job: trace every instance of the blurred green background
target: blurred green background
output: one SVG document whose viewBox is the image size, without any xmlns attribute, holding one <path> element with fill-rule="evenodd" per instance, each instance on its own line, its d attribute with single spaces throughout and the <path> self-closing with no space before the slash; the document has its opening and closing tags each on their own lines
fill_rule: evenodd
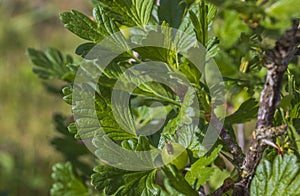
<svg viewBox="0 0 300 196">
<path fill-rule="evenodd" d="M 49 195 L 49 191 L 51 184 L 51 166 L 63 158 L 51 146 L 50 141 L 55 133 L 51 120 L 54 113 L 61 112 L 66 114 L 70 113 L 70 108 L 62 100 L 59 93 L 52 95 L 47 93 L 41 81 L 32 71 L 32 66 L 26 54 L 26 48 L 31 47 L 44 50 L 48 47 L 53 47 L 58 48 L 63 52 L 73 54 L 76 46 L 82 41 L 63 28 L 63 24 L 59 20 L 59 13 L 66 10 L 75 9 L 87 14 L 91 13 L 91 5 L 88 1 L 70 0 L 54 0 L 50 1 L 42 0 L 0 0 L 0 71 L 0 156 L 0 196 L 5 195 Z"/>
</svg>

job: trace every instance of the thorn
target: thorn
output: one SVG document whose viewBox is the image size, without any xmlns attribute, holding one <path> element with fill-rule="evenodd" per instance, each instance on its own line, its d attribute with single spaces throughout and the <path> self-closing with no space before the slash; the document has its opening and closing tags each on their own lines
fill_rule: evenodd
<svg viewBox="0 0 300 196">
<path fill-rule="evenodd" d="M 278 149 L 278 146 L 273 142 L 267 139 L 262 139 L 261 141 L 263 144 L 271 146 L 277 149 Z"/>
</svg>

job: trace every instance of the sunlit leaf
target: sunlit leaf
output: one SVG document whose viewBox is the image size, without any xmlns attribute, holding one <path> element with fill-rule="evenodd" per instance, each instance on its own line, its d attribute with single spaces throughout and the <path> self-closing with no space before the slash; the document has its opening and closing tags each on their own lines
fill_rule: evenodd
<svg viewBox="0 0 300 196">
<path fill-rule="evenodd" d="M 295 195 L 295 196 L 300 194 L 300 188 L 299 190 L 300 182 L 300 165 L 295 155 L 287 154 L 283 156 L 277 156 L 273 162 L 273 163 L 267 160 L 262 161 L 258 166 L 256 170 L 256 173 L 252 181 L 251 186 L 251 195 L 263 195 L 267 196 L 280 195 Z"/>
<path fill-rule="evenodd" d="M 154 2 L 153 0 L 142 0 L 144 1 L 136 0 L 102 0 L 100 1 L 98 0 L 100 5 L 103 6 L 109 16 L 115 20 L 127 26 L 131 26 L 133 27 L 138 26 L 142 26 L 147 25 L 150 19 L 151 14 Z"/>
<path fill-rule="evenodd" d="M 212 167 L 207 167 L 218 157 L 218 153 L 221 151 L 222 147 L 220 144 L 219 146 L 214 149 L 210 154 L 204 156 L 199 159 L 194 163 L 192 165 L 190 169 L 187 173 L 185 177 L 185 178 L 190 185 L 194 185 L 195 182 L 198 189 L 199 187 L 207 182 L 212 174 L 214 170 Z"/>
</svg>

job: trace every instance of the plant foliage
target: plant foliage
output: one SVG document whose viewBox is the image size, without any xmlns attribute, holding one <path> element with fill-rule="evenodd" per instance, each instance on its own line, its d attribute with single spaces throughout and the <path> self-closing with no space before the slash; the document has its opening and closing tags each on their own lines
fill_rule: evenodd
<svg viewBox="0 0 300 196">
<path fill-rule="evenodd" d="M 299 15 L 299 3 L 295 0 L 265 1 L 213 0 L 209 1 L 197 0 L 160 0 L 159 4 L 152 0 L 93 0 L 94 9 L 91 17 L 75 10 L 61 13 L 60 18 L 65 27 L 77 36 L 87 41 L 78 46 L 75 53 L 84 59 L 76 61 L 69 55 L 64 56 L 58 49 L 49 48 L 45 52 L 28 48 L 27 53 L 34 67 L 33 71 L 42 79 L 58 79 L 66 82 L 62 89 L 64 101 L 72 106 L 72 111 L 78 115 L 70 119 L 59 115 L 55 116 L 56 129 L 61 134 L 52 140 L 52 145 L 65 156 L 67 163 L 54 165 L 52 175 L 54 182 L 50 195 L 195 195 L 204 194 L 204 186 L 210 188 L 209 193 L 215 192 L 214 185 L 222 183 L 223 179 L 218 179 L 218 183 L 211 180 L 211 176 L 220 169 L 230 172 L 230 177 L 237 181 L 241 175 L 239 165 L 230 158 L 234 155 L 229 147 L 237 144 L 234 125 L 249 122 L 257 117 L 259 93 L 263 87 L 265 69 L 261 68 L 264 53 L 287 27 L 286 23 Z M 277 157 L 272 161 L 263 160 L 258 167 L 251 186 L 251 195 L 300 195 L 299 188 L 300 181 L 298 157 L 299 153 L 300 107 L 300 91 L 297 87 L 297 66 L 295 61 L 283 82 L 282 101 L 276 114 L 274 124 L 287 124 L 289 128 L 282 145 L 292 153 Z M 189 162 L 183 171 L 170 164 L 141 171 L 126 170 L 118 167 L 118 163 L 103 161 L 106 156 L 114 160 L 122 159 L 131 161 L 137 165 L 148 165 L 151 161 L 144 151 L 151 151 L 151 157 L 158 165 L 162 163 L 162 157 L 154 149 L 160 151 L 171 142 L 175 142 L 185 147 L 188 152 Z M 214 80 L 214 71 L 205 74 L 200 72 L 194 63 L 181 53 L 186 50 L 190 56 L 195 53 L 194 47 L 202 46 L 205 53 L 195 55 L 203 61 L 201 66 L 208 68 L 213 57 L 224 78 L 227 98 L 226 104 L 229 114 L 219 110 L 221 103 L 218 98 L 226 94 L 222 91 L 218 91 L 220 85 L 209 82 Z M 231 146 L 220 138 L 208 149 L 202 143 L 206 134 L 214 131 L 210 124 L 212 113 L 225 122 L 224 126 L 232 138 Z M 103 40 L 110 44 L 110 48 L 123 52 L 117 56 L 103 70 L 102 63 L 107 60 L 105 56 L 99 60 L 88 53 Z M 103 73 L 94 85 L 76 86 L 75 77 L 83 62 L 93 65 L 94 73 L 83 70 L 85 75 Z M 126 88 L 119 92 L 122 98 L 129 97 L 128 103 L 129 107 L 115 103 L 112 95 L 116 84 L 121 81 Z M 151 62 L 161 62 L 156 70 L 148 64 L 147 71 L 152 74 L 146 75 L 135 65 Z M 159 82 L 151 82 L 162 73 L 166 78 L 159 78 L 173 83 L 177 81 L 183 82 L 169 87 Z M 155 134 L 148 135 L 138 131 L 145 130 L 148 125 L 148 130 L 157 129 Z M 74 98 L 74 91 L 80 89 L 89 92 Z M 82 145 L 89 141 L 91 146 L 92 154 Z M 96 118 L 88 118 L 94 108 Z M 122 150 L 116 150 L 110 146 L 109 141 Z M 163 47 L 155 47 L 152 43 L 160 43 Z M 173 33 L 169 27 L 180 29 Z M 132 85 L 136 86 L 132 92 L 128 92 Z M 136 154 L 127 155 L 126 151 L 132 151 Z M 92 98 L 92 104 L 84 102 Z M 228 108 L 237 108 L 234 112 Z M 101 160 L 94 158 L 93 153 Z M 196 104 L 202 106 L 197 109 Z M 153 126 L 160 122 L 160 126 Z M 214 97 L 210 94 L 219 95 Z"/>
</svg>

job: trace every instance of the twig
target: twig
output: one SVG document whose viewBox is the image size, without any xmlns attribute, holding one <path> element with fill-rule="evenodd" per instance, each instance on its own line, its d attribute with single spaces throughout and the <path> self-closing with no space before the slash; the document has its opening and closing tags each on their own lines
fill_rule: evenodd
<svg viewBox="0 0 300 196">
<path fill-rule="evenodd" d="M 300 33 L 299 23 L 295 20 L 291 29 L 287 31 L 281 39 L 276 42 L 276 47 L 272 50 L 267 52 L 265 60 L 264 65 L 268 70 L 265 84 L 264 89 L 261 94 L 260 103 L 260 107 L 258 113 L 258 118 L 255 132 L 253 134 L 253 139 L 251 146 L 243 163 L 242 170 L 243 170 L 242 177 L 241 181 L 236 184 L 239 187 L 235 190 L 238 194 L 249 195 L 249 190 L 250 184 L 256 168 L 261 159 L 266 146 L 262 141 L 262 139 L 269 139 L 273 138 L 277 136 L 286 130 L 286 126 L 283 126 L 275 128 L 270 128 L 274 119 L 274 114 L 276 109 L 280 102 L 280 91 L 282 82 L 282 78 L 284 73 L 287 69 L 288 65 L 297 52 L 298 48 Z"/>
<path fill-rule="evenodd" d="M 211 194 L 211 196 L 222 196 L 223 194 L 224 193 L 228 191 L 233 189 L 234 185 L 234 181 L 230 178 L 226 178 L 223 183 L 221 187 L 217 189 L 214 193 Z"/>
<path fill-rule="evenodd" d="M 237 168 L 239 172 L 241 171 L 240 169 L 242 165 L 244 159 L 244 155 L 239 145 L 235 142 L 233 140 L 231 136 L 225 129 L 222 124 L 216 116 L 212 112 L 211 120 L 210 118 L 210 122 L 217 130 L 221 130 L 219 135 L 222 140 L 226 146 L 230 149 L 230 153 L 232 154 L 233 158 L 233 160 L 232 160 L 235 166 L 237 166 Z"/>
</svg>

